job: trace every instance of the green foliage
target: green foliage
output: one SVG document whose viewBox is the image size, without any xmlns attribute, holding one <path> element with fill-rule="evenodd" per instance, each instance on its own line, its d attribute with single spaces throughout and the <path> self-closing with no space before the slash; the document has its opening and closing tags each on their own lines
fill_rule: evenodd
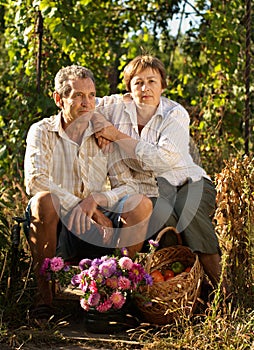
<svg viewBox="0 0 254 350">
<path fill-rule="evenodd" d="M 23 215 L 27 199 L 24 191 L 23 162 L 27 130 L 32 123 L 57 111 L 51 97 L 54 86 L 54 74 L 63 66 L 74 63 L 88 66 L 94 72 L 97 83 L 97 96 L 122 91 L 121 72 L 125 64 L 143 50 L 158 56 L 166 65 L 169 83 L 165 95 L 181 103 L 189 110 L 192 124 L 191 132 L 194 140 L 199 147 L 203 165 L 211 176 L 220 172 L 229 156 L 243 154 L 244 137 L 245 87 L 245 0 L 220 1 L 196 0 L 192 10 L 201 17 L 200 26 L 195 30 L 193 26 L 186 34 L 179 34 L 175 39 L 171 34 L 170 28 L 172 16 L 180 11 L 179 5 L 186 2 L 175 0 L 120 0 L 95 1 L 87 0 L 23 0 L 15 1 L 8 0 L 0 2 L 0 78 L 0 166 L 1 182 L 0 221 L 1 266 L 2 274 L 1 287 L 7 284 L 11 254 L 10 232 L 12 215 Z M 212 328 L 220 334 L 216 340 L 210 333 L 205 334 L 203 325 L 179 336 L 178 348 L 201 346 L 204 341 L 203 335 L 208 337 L 214 350 L 217 339 L 221 342 L 226 325 L 219 319 L 217 328 Z M 232 322 L 239 331 L 237 336 L 246 331 L 246 338 L 250 337 L 248 327 L 236 319 Z M 24 272 L 29 268 L 29 260 L 25 251 L 20 255 Z M 238 344 L 236 338 L 230 332 L 226 341 L 232 349 Z M 43 19 L 43 34 L 38 27 L 39 12 Z M 176 338 L 173 333 L 166 341 L 173 344 Z M 41 58 L 39 63 L 39 48 L 40 38 L 42 39 Z M 248 315 L 248 322 L 253 322 L 253 315 Z M 253 92 L 253 73 L 251 79 L 251 88 Z M 253 147 L 253 136 L 251 136 L 250 147 Z M 243 336 L 242 349 L 246 348 Z M 6 287 L 0 297 L 5 297 Z M 253 53 L 253 30 L 251 48 Z M 23 282 L 20 278 L 19 292 Z M 253 114 L 253 103 L 250 112 Z"/>
<path fill-rule="evenodd" d="M 0 122 L 1 126 L 0 139 L 2 146 L 0 152 L 1 173 L 4 184 L 10 185 L 10 180 L 15 193 L 19 187 L 23 187 L 23 161 L 26 135 L 30 124 L 57 111 L 51 98 L 54 75 L 62 66 L 74 63 L 88 66 L 93 70 L 97 83 L 97 95 L 101 95 L 118 91 L 119 73 L 118 67 L 139 50 L 135 49 L 140 45 L 146 45 L 149 37 L 149 47 L 158 43 L 157 32 L 164 29 L 164 38 L 169 31 L 168 20 L 178 9 L 178 1 L 142 1 L 136 2 L 132 0 L 119 2 L 114 0 L 101 2 L 83 1 L 76 2 L 70 1 L 26 0 L 21 2 L 8 1 L 2 8 L 4 13 L 2 29 L 4 33 L 1 43 L 4 54 L 0 62 L 0 74 L 1 78 L 0 89 Z M 138 30 L 142 30 L 138 41 L 133 41 L 135 48 L 129 39 L 131 34 L 135 40 L 135 34 Z M 38 24 L 40 12 L 43 19 L 43 32 Z M 41 61 L 38 54 L 39 50 L 40 38 L 42 38 Z M 149 31 L 152 25 L 153 36 Z"/>
<path fill-rule="evenodd" d="M 223 166 L 223 159 L 227 159 L 232 154 L 243 154 L 244 134 L 243 130 L 244 124 L 243 120 L 245 105 L 245 49 L 245 2 L 241 0 L 229 1 L 212 1 L 212 6 L 205 11 L 198 31 L 190 28 L 181 46 L 185 57 L 185 63 L 179 76 L 180 86 L 173 86 L 169 94 L 181 96 L 186 100 L 188 105 L 192 105 L 195 113 L 192 117 L 193 126 L 192 131 L 194 138 L 199 145 L 205 168 L 212 174 L 221 170 Z M 204 10 L 204 1 L 196 1 L 198 10 Z M 250 147 L 254 141 L 250 141 Z"/>
<path fill-rule="evenodd" d="M 200 15 L 201 20 L 199 29 L 192 28 L 184 35 L 179 35 L 174 39 L 170 34 L 170 26 L 173 15 L 180 12 L 179 1 L 153 0 L 149 2 L 144 0 L 137 2 L 133 0 L 94 2 L 86 0 L 76 2 L 70 1 L 27 0 L 20 2 L 9 1 L 3 6 L 2 29 L 4 35 L 1 41 L 4 54 L 0 62 L 1 83 L 0 88 L 0 124 L 3 126 L 0 135 L 3 146 L 0 151 L 1 174 L 11 174 L 15 183 L 22 175 L 25 140 L 28 127 L 32 122 L 57 111 L 51 99 L 54 75 L 60 67 L 73 63 L 85 65 L 91 68 L 95 74 L 97 85 L 97 95 L 119 92 L 125 87 L 121 84 L 120 72 L 128 60 L 145 50 L 161 58 L 167 67 L 169 76 L 169 87 L 165 94 L 171 98 L 184 103 L 188 108 L 192 105 L 192 135 L 199 146 L 204 166 L 210 174 L 219 171 L 223 165 L 223 158 L 227 158 L 231 153 L 243 151 L 243 121 L 245 96 L 244 81 L 244 34 L 244 0 L 236 0 L 229 2 L 213 1 L 211 7 L 208 1 L 197 1 L 193 10 Z M 40 32 L 38 25 L 39 10 L 43 19 L 41 63 L 38 67 L 38 55 Z M 41 75 L 38 82 L 39 71 Z"/>
</svg>

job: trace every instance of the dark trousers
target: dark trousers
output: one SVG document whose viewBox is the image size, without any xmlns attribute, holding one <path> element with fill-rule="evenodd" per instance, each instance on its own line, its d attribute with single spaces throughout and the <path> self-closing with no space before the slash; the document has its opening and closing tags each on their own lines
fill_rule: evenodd
<svg viewBox="0 0 254 350">
<path fill-rule="evenodd" d="M 216 191 L 214 185 L 209 179 L 203 178 L 199 181 L 193 182 L 189 180 L 181 186 L 173 186 L 164 178 L 157 178 L 160 196 L 157 198 L 152 198 L 154 208 L 152 216 L 150 220 L 148 236 L 153 238 L 163 227 L 170 226 L 174 226 L 181 234 L 183 240 L 183 244 L 191 248 L 192 251 L 210 254 L 220 253 L 218 239 L 215 233 L 212 221 L 212 216 L 215 209 Z"/>
</svg>

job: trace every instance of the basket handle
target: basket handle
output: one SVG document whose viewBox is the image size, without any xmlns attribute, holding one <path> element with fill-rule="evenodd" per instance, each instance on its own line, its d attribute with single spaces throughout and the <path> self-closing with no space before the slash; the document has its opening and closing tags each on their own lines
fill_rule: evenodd
<svg viewBox="0 0 254 350">
<path fill-rule="evenodd" d="M 156 238 L 155 242 L 159 243 L 161 238 L 166 232 L 170 231 L 174 231 L 174 233 L 176 236 L 178 245 L 182 245 L 182 238 L 180 234 L 175 227 L 171 226 L 167 226 L 159 232 Z M 151 269 L 152 260 L 154 255 L 154 253 L 151 253 L 147 255 L 146 260 L 146 269 L 147 273 L 150 273 Z"/>
<path fill-rule="evenodd" d="M 178 244 L 178 245 L 182 245 L 182 239 L 180 234 L 176 229 L 176 228 L 172 226 L 168 226 L 161 230 L 158 234 L 155 241 L 156 241 L 158 244 L 161 238 L 166 232 L 170 231 L 174 231 L 175 234 L 177 238 Z M 146 266 L 146 270 L 149 274 L 151 270 L 152 257 L 153 259 L 154 253 L 151 253 L 147 255 Z"/>
<path fill-rule="evenodd" d="M 167 226 L 169 227 L 166 227 L 159 232 L 156 238 L 156 242 L 160 243 L 159 242 L 160 240 L 165 233 L 169 231 L 174 231 L 174 235 L 175 234 L 177 239 L 178 245 L 182 245 L 182 239 L 180 234 L 175 227 L 171 226 Z"/>
</svg>

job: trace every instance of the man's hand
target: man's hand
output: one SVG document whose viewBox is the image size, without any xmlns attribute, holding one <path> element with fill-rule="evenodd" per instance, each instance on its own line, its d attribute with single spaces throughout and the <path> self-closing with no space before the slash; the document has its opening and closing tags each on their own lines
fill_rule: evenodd
<svg viewBox="0 0 254 350">
<path fill-rule="evenodd" d="M 98 204 L 95 199 L 96 195 L 91 195 L 84 199 L 77 205 L 73 208 L 71 213 L 69 217 L 68 224 L 67 228 L 71 231 L 72 229 L 77 235 L 83 234 L 90 229 L 92 224 L 97 226 L 98 231 L 103 237 L 103 243 L 108 244 L 111 242 L 113 234 L 113 226 L 111 220 L 104 215 L 101 211 L 96 208 Z"/>
<path fill-rule="evenodd" d="M 85 233 L 85 231 L 89 230 L 91 226 L 91 220 L 97 208 L 97 204 L 93 196 L 91 195 L 84 199 L 72 209 L 72 211 L 69 217 L 68 224 L 68 229 L 71 230 L 73 229 L 77 234 Z"/>
<path fill-rule="evenodd" d="M 114 231 L 113 230 L 113 225 L 111 220 L 107 217 L 99 210 L 97 209 L 92 219 L 95 221 L 95 224 L 99 230 L 103 237 L 103 243 L 107 245 L 110 244 L 113 236 Z"/>
</svg>

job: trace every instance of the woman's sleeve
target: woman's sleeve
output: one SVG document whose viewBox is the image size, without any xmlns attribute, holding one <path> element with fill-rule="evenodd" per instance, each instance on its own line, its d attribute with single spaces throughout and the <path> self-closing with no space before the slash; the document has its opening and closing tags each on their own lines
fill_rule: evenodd
<svg viewBox="0 0 254 350">
<path fill-rule="evenodd" d="M 186 110 L 178 106 L 171 111 L 162 119 L 162 123 L 156 128 L 147 132 L 154 136 L 150 138 L 152 142 L 141 140 L 139 141 L 136 147 L 135 152 L 138 162 L 142 163 L 143 170 L 150 170 L 157 174 L 170 170 L 175 166 L 181 164 L 189 153 L 189 116 Z"/>
</svg>

